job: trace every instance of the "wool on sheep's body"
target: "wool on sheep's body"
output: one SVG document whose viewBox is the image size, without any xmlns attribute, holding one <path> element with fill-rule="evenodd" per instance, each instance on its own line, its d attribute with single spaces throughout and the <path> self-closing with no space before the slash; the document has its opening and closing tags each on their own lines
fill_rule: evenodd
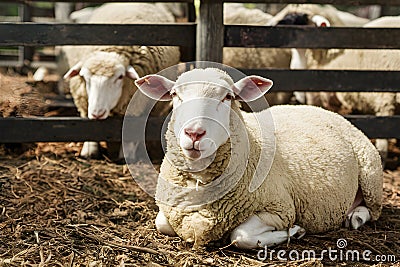
<svg viewBox="0 0 400 267">
<path fill-rule="evenodd" d="M 176 233 L 187 241 L 194 241 L 196 246 L 202 246 L 211 241 L 219 239 L 239 225 L 252 215 L 265 211 L 278 216 L 273 225 L 277 230 L 286 229 L 296 224 L 306 229 L 310 233 L 318 233 L 339 228 L 353 202 L 359 186 L 363 191 L 365 201 L 374 221 L 378 218 L 381 210 L 382 192 L 382 169 L 378 152 L 365 135 L 342 117 L 334 113 L 316 107 L 306 106 L 276 106 L 256 114 L 242 113 L 235 103 L 231 111 L 231 140 L 245 140 L 237 125 L 245 123 L 250 146 L 250 155 L 248 164 L 242 164 L 245 158 L 242 154 L 230 154 L 230 141 L 223 145 L 218 150 L 214 162 L 205 170 L 195 173 L 182 171 L 175 167 L 184 165 L 185 159 L 181 156 L 174 133 L 170 129 L 173 124 L 173 116 L 166 134 L 167 142 L 167 157 L 174 160 L 164 160 L 161 166 L 159 179 L 184 187 L 191 187 L 197 179 L 216 179 L 226 170 L 229 160 L 234 160 L 236 168 L 235 173 L 245 172 L 235 187 L 220 199 L 194 208 L 187 208 L 168 205 L 164 201 L 179 203 L 186 200 L 188 195 L 181 194 L 162 182 L 157 189 L 158 197 L 157 203 Z M 276 150 L 271 169 L 260 187 L 252 193 L 248 189 L 258 161 L 260 148 L 273 149 L 272 141 L 262 138 L 256 117 L 261 119 L 271 112 L 275 128 Z M 221 182 L 221 186 L 228 186 L 231 181 L 238 178 L 233 176 Z M 271 218 L 260 218 L 267 220 L 271 224 Z"/>
<path fill-rule="evenodd" d="M 236 68 L 254 68 L 258 69 L 263 68 L 288 68 L 290 64 L 290 49 L 262 48 L 236 48 L 226 47 L 223 51 L 223 63 Z M 229 4 L 224 4 L 224 24 L 247 25 L 264 26 L 268 24 L 272 18 L 272 16 L 258 9 L 249 9 L 240 4 L 227 3 Z"/>
</svg>

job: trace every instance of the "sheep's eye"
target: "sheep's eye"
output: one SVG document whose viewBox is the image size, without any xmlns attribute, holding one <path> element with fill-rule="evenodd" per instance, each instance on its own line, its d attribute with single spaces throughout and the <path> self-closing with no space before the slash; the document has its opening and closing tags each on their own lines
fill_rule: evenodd
<svg viewBox="0 0 400 267">
<path fill-rule="evenodd" d="M 123 79 L 124 76 L 122 74 L 118 77 L 118 81 L 119 80 Z"/>
<path fill-rule="evenodd" d="M 178 101 L 180 104 L 182 101 L 182 100 L 179 96 L 178 94 L 177 96 L 177 94 L 174 90 L 170 92 L 171 97 L 176 101 Z"/>
<path fill-rule="evenodd" d="M 230 101 L 234 98 L 233 97 L 231 94 L 227 94 L 223 100 L 223 101 L 227 100 Z"/>
</svg>

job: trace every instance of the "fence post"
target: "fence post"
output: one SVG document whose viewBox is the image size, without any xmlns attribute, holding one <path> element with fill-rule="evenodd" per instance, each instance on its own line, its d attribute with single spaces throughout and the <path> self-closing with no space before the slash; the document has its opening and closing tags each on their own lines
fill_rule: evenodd
<svg viewBox="0 0 400 267">
<path fill-rule="evenodd" d="M 202 61 L 212 61 L 221 63 L 222 59 L 224 35 L 223 14 L 223 0 L 200 0 L 200 10 L 198 20 L 198 31 L 197 42 L 196 59 Z"/>
<path fill-rule="evenodd" d="M 26 65 L 27 61 L 30 63 L 32 60 L 34 52 L 34 48 L 32 47 L 26 46 L 22 47 L 23 46 L 19 47 L 19 62 L 20 66 Z M 19 4 L 18 12 L 20 19 L 21 22 L 28 22 L 32 21 L 32 16 L 31 7 L 28 3 L 24 3 L 20 5 Z"/>
</svg>

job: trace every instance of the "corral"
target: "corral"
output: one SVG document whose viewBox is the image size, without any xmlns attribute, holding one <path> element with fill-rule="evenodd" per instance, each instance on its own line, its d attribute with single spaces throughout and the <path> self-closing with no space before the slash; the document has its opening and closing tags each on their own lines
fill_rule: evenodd
<svg viewBox="0 0 400 267">
<path fill-rule="evenodd" d="M 371 251 L 371 255 L 380 255 L 382 259 L 371 262 L 366 259 L 348 260 L 344 258 L 315 260 L 300 260 L 288 261 L 281 258 L 290 256 L 272 254 L 264 260 L 257 258 L 259 251 L 240 251 L 226 245 L 223 241 L 200 251 L 192 251 L 191 246 L 175 238 L 167 238 L 156 231 L 154 224 L 157 208 L 153 200 L 137 186 L 125 166 L 116 164 L 108 160 L 85 160 L 77 157 L 81 141 L 121 141 L 121 134 L 116 129 L 121 126 L 121 119 L 109 119 L 105 121 L 93 121 L 68 117 L 43 117 L 15 118 L 0 118 L 0 143 L 63 142 L 69 143 L 36 143 L 22 153 L 15 153 L 15 145 L 8 145 L 2 148 L 0 166 L 0 265 L 9 266 L 185 266 L 314 266 L 344 264 L 359 266 L 377 264 L 389 266 L 400 259 L 400 174 L 396 167 L 400 150 L 393 144 L 391 148 L 393 171 L 386 170 L 384 178 L 384 210 L 380 220 L 369 224 L 357 231 L 342 230 L 322 235 L 306 235 L 303 239 L 273 248 L 277 251 L 281 250 L 302 252 L 313 249 L 319 257 L 323 250 L 333 249 Z M 399 29 L 387 29 L 302 29 L 294 27 L 222 26 L 222 1 L 203 0 L 200 7 L 198 32 L 196 45 L 196 25 L 192 23 L 165 25 L 103 25 L 6 23 L 0 23 L 1 45 L 35 46 L 73 44 L 99 44 L 178 45 L 185 48 L 184 61 L 199 60 L 222 61 L 222 47 L 243 47 L 372 48 L 384 48 L 399 49 Z M 311 90 L 340 91 L 398 91 L 399 72 L 375 71 L 302 71 L 274 70 L 242 70 L 247 74 L 261 74 L 275 81 L 277 91 Z M 8 106 L 2 106 L 2 116 L 54 115 L 40 109 L 41 103 L 32 104 L 29 100 L 36 90 L 24 84 L 24 78 L 13 79 L 1 76 L 0 91 L 9 99 Z M 399 117 L 377 117 L 356 115 L 348 118 L 370 137 L 399 138 Z M 135 175 L 139 177 L 150 175 L 151 166 L 138 164 Z M 376 1 L 336 1 L 335 4 L 380 4 Z M 29 96 L 15 106 L 10 96 L 19 94 Z M 150 35 L 143 34 L 129 35 L 132 31 L 158 33 Z M 110 38 L 99 37 L 98 32 L 110 32 Z M 388 5 L 400 5 L 399 0 L 384 1 Z M 347 246 L 339 247 L 337 241 L 347 241 Z M 159 129 L 160 125 L 155 119 L 153 129 Z M 302 2 L 301 1 L 261 1 L 266 2 Z M 333 3 L 321 0 L 315 3 Z"/>
</svg>

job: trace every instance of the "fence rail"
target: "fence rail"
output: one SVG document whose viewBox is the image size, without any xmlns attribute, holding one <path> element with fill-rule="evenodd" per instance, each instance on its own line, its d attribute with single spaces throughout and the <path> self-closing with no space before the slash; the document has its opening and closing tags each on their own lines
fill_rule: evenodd
<svg viewBox="0 0 400 267">
<path fill-rule="evenodd" d="M 110 118 L 101 121 L 84 119 L 77 117 L 50 117 L 48 118 L 0 118 L 0 129 L 8 129 L 5 131 L 0 131 L 0 137 L 1 143 L 16 143 L 39 142 L 58 142 L 103 141 L 118 142 L 122 140 L 122 132 L 123 118 Z M 400 116 L 383 117 L 352 115 L 345 117 L 351 122 L 365 133 L 369 138 L 400 138 Z M 127 128 L 126 130 L 130 134 L 123 140 L 130 141 L 139 140 L 144 135 L 137 129 L 143 129 L 143 125 L 147 123 L 146 130 L 146 140 L 160 140 L 161 136 L 161 127 L 165 118 L 151 117 L 147 120 L 144 118 L 135 118 L 128 118 Z"/>
<path fill-rule="evenodd" d="M 164 45 L 189 46 L 195 48 L 196 25 L 193 23 L 188 23 L 160 24 L 156 25 L 152 24 L 133 24 L 129 25 L 125 24 L 81 24 L 27 23 L 0 23 L 0 45 L 5 46 L 14 46 L 18 45 L 25 46 L 69 45 L 113 45 L 117 43 L 120 45 Z"/>
<path fill-rule="evenodd" d="M 271 92 L 311 91 L 362 92 L 400 92 L 400 71 L 366 71 L 344 70 L 296 70 L 258 69 L 241 69 L 242 72 L 248 75 L 258 75 L 270 78 L 274 81 L 274 85 L 271 89 Z"/>
<path fill-rule="evenodd" d="M 342 27 L 334 28 L 324 27 L 322 28 L 298 26 L 277 26 L 275 27 L 227 25 L 225 28 L 224 47 L 258 47 L 303 48 L 333 48 L 376 49 L 396 49 L 400 48 L 400 28 L 360 28 Z"/>
<path fill-rule="evenodd" d="M 111 45 L 117 43 L 121 45 L 174 45 L 195 47 L 196 23 L 155 24 L 86 24 L 24 23 L 12 23 L 2 22 L 0 26 L 0 46 L 15 46 L 19 45 L 28 46 L 61 45 Z M 224 47 L 261 47 L 290 48 L 294 47 L 301 48 L 333 48 L 376 49 L 400 49 L 400 28 L 323 28 L 291 26 L 282 26 L 274 27 L 256 26 L 226 25 L 224 35 Z"/>
<path fill-rule="evenodd" d="M 116 142 L 121 141 L 122 133 L 122 127 L 123 119 L 118 117 L 114 118 L 110 118 L 101 121 L 85 119 L 78 117 L 50 117 L 46 118 L 42 117 L 32 118 L 0 118 L 0 129 L 8 129 L 5 131 L 0 131 L 0 143 L 48 142 L 93 141 L 107 141 Z M 160 140 L 163 118 L 157 117 L 152 117 L 148 119 L 137 117 L 127 118 L 130 136 L 124 140 L 137 140 L 141 137 L 142 133 L 138 132 L 138 129 L 142 129 L 147 122 L 146 139 L 151 140 Z"/>
</svg>

